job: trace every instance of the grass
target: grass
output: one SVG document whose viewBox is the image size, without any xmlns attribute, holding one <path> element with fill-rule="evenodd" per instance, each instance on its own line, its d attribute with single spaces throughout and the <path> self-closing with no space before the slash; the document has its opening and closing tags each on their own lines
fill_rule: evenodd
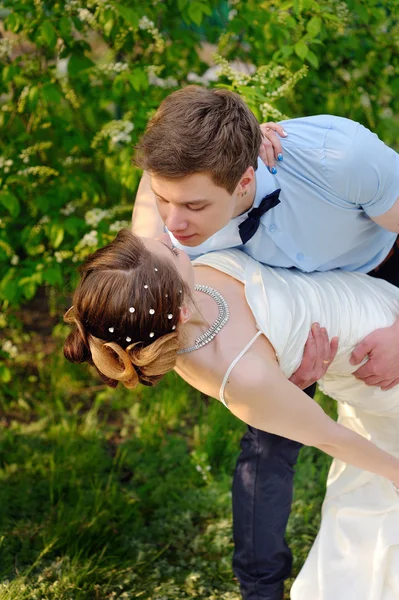
<svg viewBox="0 0 399 600">
<path fill-rule="evenodd" d="M 245 426 L 214 400 L 206 407 L 198 393 L 171 374 L 157 387 L 131 392 L 123 388 L 111 390 L 99 384 L 99 380 L 84 367 L 69 365 L 62 356 L 61 347 L 65 332 L 64 326 L 57 326 L 55 332 L 56 347 L 48 351 L 32 341 L 15 363 L 13 381 L 3 387 L 0 393 L 1 426 L 0 449 L 0 600 L 98 600 L 113 599 L 168 600 L 187 599 L 210 600 L 240 600 L 240 594 L 231 569 L 232 544 L 231 529 L 231 478 Z M 300 569 L 317 531 L 329 458 L 306 447 L 302 452 L 297 472 L 294 505 L 287 536 L 294 553 L 294 575 Z M 329 411 L 333 410 L 332 401 L 319 397 Z"/>
</svg>

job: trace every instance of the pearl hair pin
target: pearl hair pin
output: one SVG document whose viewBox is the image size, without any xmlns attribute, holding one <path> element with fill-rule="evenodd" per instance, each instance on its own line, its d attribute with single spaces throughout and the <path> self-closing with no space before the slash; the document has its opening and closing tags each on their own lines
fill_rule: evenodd
<svg viewBox="0 0 399 600">
<path fill-rule="evenodd" d="M 108 329 L 110 333 L 113 333 L 114 331 L 114 327 L 109 327 L 109 329 Z"/>
<path fill-rule="evenodd" d="M 131 338 L 130 337 L 126 337 L 126 340 L 128 343 L 131 342 Z"/>
<path fill-rule="evenodd" d="M 134 307 L 130 307 L 129 310 L 130 313 L 134 313 L 135 312 L 135 308 Z"/>
<path fill-rule="evenodd" d="M 155 332 L 151 332 L 149 335 L 150 338 L 153 338 L 155 334 L 153 333 Z"/>
<path fill-rule="evenodd" d="M 168 314 L 167 316 L 170 321 L 173 317 L 173 314 Z"/>
<path fill-rule="evenodd" d="M 148 289 L 148 285 L 146 283 L 144 286 L 144 289 Z"/>
<path fill-rule="evenodd" d="M 155 311 L 152 307 L 149 311 L 149 314 L 153 315 L 154 313 L 155 315 Z"/>
</svg>

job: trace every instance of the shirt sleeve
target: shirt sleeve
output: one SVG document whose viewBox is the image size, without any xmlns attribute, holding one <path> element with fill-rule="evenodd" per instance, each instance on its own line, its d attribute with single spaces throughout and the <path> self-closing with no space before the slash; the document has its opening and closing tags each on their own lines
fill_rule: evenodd
<svg viewBox="0 0 399 600">
<path fill-rule="evenodd" d="M 399 154 L 382 142 L 377 135 L 358 123 L 343 118 L 338 128 L 332 127 L 326 137 L 326 165 L 331 186 L 337 188 L 342 198 L 349 203 L 357 205 L 363 209 L 369 217 L 381 216 L 392 207 L 399 196 Z"/>
</svg>

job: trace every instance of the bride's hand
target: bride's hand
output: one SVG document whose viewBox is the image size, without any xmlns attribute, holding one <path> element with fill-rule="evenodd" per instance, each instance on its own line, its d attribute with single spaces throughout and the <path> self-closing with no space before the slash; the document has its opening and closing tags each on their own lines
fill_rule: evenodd
<svg viewBox="0 0 399 600">
<path fill-rule="evenodd" d="M 259 152 L 259 156 L 273 174 L 278 171 L 275 166 L 275 160 L 279 161 L 283 161 L 283 149 L 279 137 L 287 137 L 287 134 L 282 126 L 277 123 L 269 122 L 260 125 L 262 136 L 262 140 Z"/>
</svg>

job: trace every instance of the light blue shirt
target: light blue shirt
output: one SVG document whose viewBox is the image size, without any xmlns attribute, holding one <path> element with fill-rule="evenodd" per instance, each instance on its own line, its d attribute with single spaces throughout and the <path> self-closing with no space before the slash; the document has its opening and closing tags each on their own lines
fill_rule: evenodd
<svg viewBox="0 0 399 600">
<path fill-rule="evenodd" d="M 305 272 L 322 271 L 338 268 L 351 271 L 368 272 L 381 263 L 393 245 L 397 235 L 380 227 L 370 218 L 383 214 L 393 206 L 399 195 L 399 155 L 387 146 L 374 134 L 357 122 L 327 114 L 284 121 L 283 125 L 289 136 L 281 140 L 285 159 L 277 164 L 277 175 L 272 175 L 259 158 L 256 174 L 256 194 L 253 207 L 257 207 L 264 196 L 279 188 L 281 202 L 262 217 L 258 232 L 243 246 L 238 231 L 238 225 L 247 218 L 247 212 L 234 218 L 221 230 L 197 247 L 182 246 L 170 233 L 174 245 L 183 249 L 193 258 L 211 251 L 237 247 L 264 264 L 279 267 L 295 267 Z"/>
</svg>

